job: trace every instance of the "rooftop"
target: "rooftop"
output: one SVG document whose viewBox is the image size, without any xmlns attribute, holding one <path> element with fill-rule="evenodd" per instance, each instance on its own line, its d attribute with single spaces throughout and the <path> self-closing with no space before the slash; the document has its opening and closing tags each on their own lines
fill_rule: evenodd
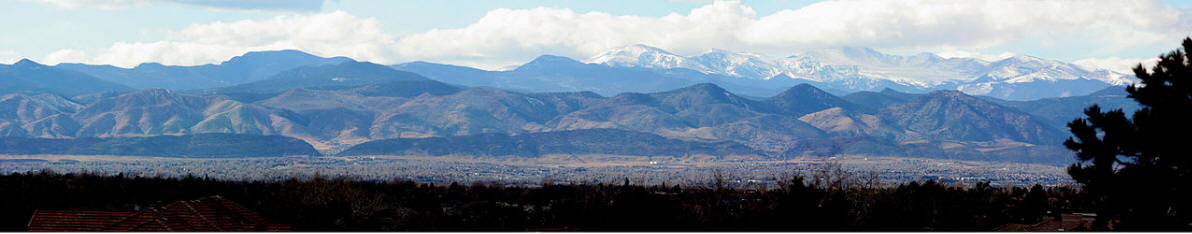
<svg viewBox="0 0 1192 234">
<path fill-rule="evenodd" d="M 28 227 L 29 231 L 49 231 L 60 232 L 83 231 L 290 231 L 292 227 L 269 220 L 242 206 L 219 196 L 212 196 L 194 200 L 180 200 L 161 207 L 152 207 L 138 211 L 76 211 L 36 210 L 30 220 Z"/>
</svg>

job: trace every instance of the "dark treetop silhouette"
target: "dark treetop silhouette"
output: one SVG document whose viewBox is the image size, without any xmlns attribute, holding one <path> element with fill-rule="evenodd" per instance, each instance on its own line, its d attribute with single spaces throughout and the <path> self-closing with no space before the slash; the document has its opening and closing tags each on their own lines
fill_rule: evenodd
<svg viewBox="0 0 1192 234">
<path fill-rule="evenodd" d="M 1160 56 L 1160 61 L 1149 72 L 1140 65 L 1133 69 L 1141 83 L 1128 86 L 1129 97 L 1143 106 L 1129 119 L 1121 109 L 1102 112 L 1099 106 L 1093 105 L 1085 111 L 1087 117 L 1074 120 L 1068 124 L 1075 138 L 1070 138 L 1064 143 L 1068 148 L 1075 151 L 1081 162 L 1070 167 L 1069 174 L 1086 188 L 1091 195 L 1099 200 L 1097 225 L 1104 227 L 1112 220 L 1121 220 L 1120 224 L 1115 224 L 1115 229 L 1135 229 L 1192 230 L 1189 225 L 1192 218 L 1192 174 L 1191 153 L 1188 135 L 1192 129 L 1192 72 L 1187 56 L 1192 53 L 1192 39 L 1184 39 L 1182 50 L 1177 50 Z"/>
</svg>

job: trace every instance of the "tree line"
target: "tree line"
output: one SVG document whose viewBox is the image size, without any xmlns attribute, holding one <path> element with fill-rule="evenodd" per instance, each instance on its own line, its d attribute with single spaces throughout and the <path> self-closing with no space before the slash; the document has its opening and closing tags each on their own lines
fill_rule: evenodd
<svg viewBox="0 0 1192 234">
<path fill-rule="evenodd" d="M 559 184 L 545 183 L 540 186 L 505 186 L 498 184 L 432 184 L 398 180 L 383 182 L 320 178 L 271 182 L 226 181 L 197 177 L 169 178 L 38 171 L 0 176 L 0 210 L 3 230 L 23 231 L 34 209 L 79 210 L 135 210 L 179 200 L 219 195 L 301 231 L 489 231 L 566 230 L 604 231 L 692 231 L 715 230 L 759 231 L 780 230 L 867 230 L 950 231 L 989 230 L 1007 223 L 1035 223 L 1064 213 L 1091 210 L 1086 193 L 1069 187 L 995 188 L 984 182 L 969 186 L 948 185 L 930 181 L 887 186 L 865 183 L 864 177 L 844 177 L 827 171 L 806 177 L 795 176 L 778 188 L 735 188 L 723 186 L 724 182 L 710 182 L 710 186 L 640 185 L 628 182 L 613 184 Z"/>
</svg>

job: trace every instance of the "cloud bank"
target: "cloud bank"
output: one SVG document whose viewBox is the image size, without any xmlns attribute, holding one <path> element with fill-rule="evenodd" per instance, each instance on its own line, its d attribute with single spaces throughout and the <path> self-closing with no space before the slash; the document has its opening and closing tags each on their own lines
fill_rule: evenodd
<svg viewBox="0 0 1192 234">
<path fill-rule="evenodd" d="M 257 10 L 310 12 L 321 10 L 324 0 L 211 0 L 35 0 L 42 2 L 65 8 L 83 8 L 116 9 L 147 5 L 152 3 L 167 2 L 221 10 Z"/>
<path fill-rule="evenodd" d="M 1134 74 L 1132 69 L 1141 64 L 1145 69 L 1150 69 L 1157 64 L 1158 60 L 1157 58 L 1147 58 L 1149 59 L 1133 58 L 1105 57 L 1107 58 L 1090 58 L 1078 60 L 1072 63 L 1085 67 L 1106 69 L 1126 74 Z"/>
<path fill-rule="evenodd" d="M 392 53 L 395 39 L 381 30 L 380 23 L 373 19 L 361 19 L 344 12 L 336 12 L 290 16 L 280 16 L 267 20 L 244 20 L 232 22 L 217 22 L 193 26 L 171 33 L 168 40 L 152 42 L 119 42 L 109 47 L 87 51 L 71 50 L 60 50 L 47 55 L 44 60 L 48 64 L 67 62 L 79 62 L 97 64 L 109 64 L 122 67 L 132 67 L 145 62 L 155 62 L 171 65 L 195 65 L 220 62 L 249 51 L 296 49 L 323 56 L 348 56 L 356 59 L 381 63 L 395 62 L 396 55 Z"/>
<path fill-rule="evenodd" d="M 980 59 L 986 61 L 996 61 L 1015 56 L 1017 54 L 1006 52 L 995 54 L 986 54 L 968 51 L 958 50 L 946 50 L 944 51 L 935 53 L 939 56 L 946 58 L 973 58 Z"/>
<path fill-rule="evenodd" d="M 1134 1 L 1079 1 L 981 0 L 961 1 L 939 0 L 837 0 L 812 4 L 799 9 L 784 10 L 763 16 L 740 2 L 714 2 L 688 12 L 651 17 L 539 7 L 530 9 L 497 9 L 489 11 L 478 21 L 461 28 L 437 29 L 398 38 L 383 31 L 375 19 L 359 18 L 344 12 L 302 14 L 257 21 L 217 22 L 192 26 L 173 33 L 168 41 L 117 43 L 108 48 L 85 51 L 58 51 L 54 61 L 84 61 L 128 66 L 143 62 L 190 65 L 217 62 L 251 50 L 274 49 L 299 49 L 327 56 L 347 56 L 382 63 L 421 60 L 493 68 L 522 63 L 540 54 L 552 54 L 580 58 L 587 57 L 611 48 L 631 44 L 646 44 L 682 54 L 696 54 L 711 48 L 765 53 L 776 56 L 788 55 L 805 49 L 846 46 L 857 46 L 883 49 L 949 52 L 953 56 L 983 56 L 978 54 L 957 52 L 977 50 L 1010 43 L 1040 44 L 1047 46 L 1060 42 L 1078 42 L 1099 50 L 1118 50 L 1143 45 L 1172 42 L 1187 35 L 1186 29 L 1191 25 L 1187 13 L 1154 0 Z M 137 2 L 132 0 L 110 2 Z"/>
<path fill-rule="evenodd" d="M 217 9 L 236 10 L 264 10 L 287 11 L 308 11 L 313 12 L 322 10 L 323 0 L 252 0 L 248 1 L 242 0 L 166 0 L 177 3 Z"/>
<path fill-rule="evenodd" d="M 16 62 L 20 60 L 19 55 L 19 54 L 14 51 L 6 50 L 0 50 L 0 64 L 11 64 Z"/>
<path fill-rule="evenodd" d="M 65 8 L 87 8 L 110 9 L 118 9 L 136 6 L 140 6 L 149 3 L 149 0 L 35 0 L 35 1 L 49 4 Z"/>
</svg>

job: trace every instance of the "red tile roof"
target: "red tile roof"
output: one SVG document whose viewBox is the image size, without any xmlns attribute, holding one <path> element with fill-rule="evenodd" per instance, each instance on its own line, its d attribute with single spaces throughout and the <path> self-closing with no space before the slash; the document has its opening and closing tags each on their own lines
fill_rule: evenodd
<svg viewBox="0 0 1192 234">
<path fill-rule="evenodd" d="M 30 231 L 290 231 L 290 227 L 267 219 L 235 203 L 218 196 L 213 196 L 194 200 L 177 201 L 162 207 L 153 207 L 135 212 L 73 211 L 54 211 L 36 210 L 28 225 Z"/>
<path fill-rule="evenodd" d="M 30 231 L 98 231 L 107 225 L 129 216 L 135 212 L 116 212 L 94 211 L 65 211 L 43 210 L 35 210 L 28 226 Z"/>
</svg>

